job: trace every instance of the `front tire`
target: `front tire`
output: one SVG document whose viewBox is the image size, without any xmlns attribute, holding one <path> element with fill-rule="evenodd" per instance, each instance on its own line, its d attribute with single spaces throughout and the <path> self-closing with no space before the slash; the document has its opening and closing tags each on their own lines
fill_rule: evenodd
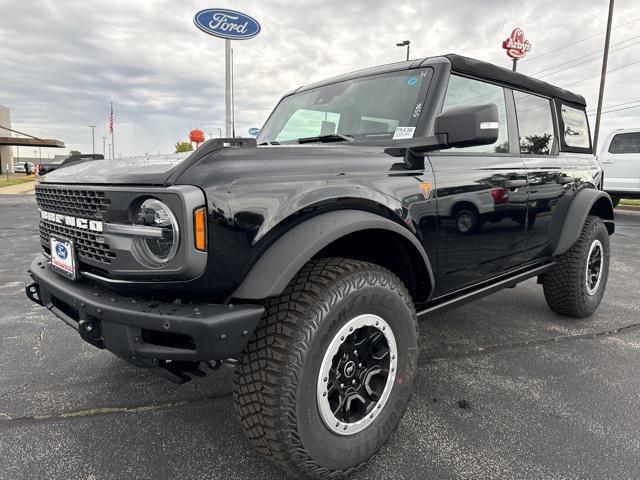
<svg viewBox="0 0 640 480">
<path fill-rule="evenodd" d="M 608 276 L 610 257 L 610 249 L 608 232 L 601 218 L 594 216 L 588 216 L 584 225 L 580 237 L 568 251 L 556 259 L 556 265 L 549 271 L 544 274 L 543 283 L 544 294 L 548 305 L 554 311 L 562 315 L 578 318 L 583 318 L 592 314 L 598 307 L 605 292 Z"/>
<path fill-rule="evenodd" d="M 417 361 L 417 320 L 411 297 L 400 280 L 390 272 L 374 264 L 353 260 L 334 258 L 311 261 L 297 274 L 280 298 L 268 300 L 265 314 L 236 367 L 234 403 L 244 431 L 252 445 L 261 453 L 277 463 L 296 478 L 345 478 L 366 463 L 387 441 L 400 422 L 410 398 Z"/>
</svg>

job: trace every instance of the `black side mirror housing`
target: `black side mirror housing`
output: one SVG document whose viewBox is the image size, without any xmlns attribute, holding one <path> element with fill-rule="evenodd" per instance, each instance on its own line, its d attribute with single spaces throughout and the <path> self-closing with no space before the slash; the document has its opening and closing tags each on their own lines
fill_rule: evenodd
<svg viewBox="0 0 640 480">
<path fill-rule="evenodd" d="M 486 104 L 486 105 L 462 107 L 457 107 L 449 109 L 435 118 L 434 131 L 435 135 L 445 135 L 448 147 L 463 147 L 492 144 L 497 141 L 499 132 L 498 111 L 496 104 Z"/>
<path fill-rule="evenodd" d="M 432 151 L 455 147 L 463 147 L 492 144 L 497 141 L 499 132 L 498 111 L 496 104 L 488 104 L 484 105 L 451 108 L 436 117 L 434 123 L 434 135 L 397 141 L 393 147 L 386 148 L 385 153 L 395 157 L 404 156 L 406 165 L 412 169 L 419 169 L 424 167 L 424 162 L 422 154 Z"/>
</svg>

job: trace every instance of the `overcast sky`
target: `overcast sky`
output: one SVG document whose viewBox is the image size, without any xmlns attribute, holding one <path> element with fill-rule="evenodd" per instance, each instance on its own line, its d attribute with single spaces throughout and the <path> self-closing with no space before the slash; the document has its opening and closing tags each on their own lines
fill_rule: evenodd
<svg viewBox="0 0 640 480">
<path fill-rule="evenodd" d="M 281 95 L 303 84 L 356 69 L 402 60 L 405 53 L 395 42 L 410 39 L 412 59 L 453 52 L 507 66 L 511 66 L 500 44 L 516 26 L 523 29 L 533 48 L 518 70 L 586 96 L 589 111 L 595 110 L 601 62 L 595 55 L 603 46 L 608 1 L 602 0 L 540 0 L 524 2 L 489 0 L 442 1 L 324 0 L 318 1 L 250 0 L 111 0 L 107 2 L 80 0 L 0 0 L 0 104 L 11 108 L 13 127 L 40 137 L 61 139 L 69 148 L 91 152 L 90 124 L 96 124 L 96 151 L 102 153 L 102 136 L 107 134 L 110 101 L 114 102 L 117 153 L 127 155 L 173 151 L 175 142 L 187 139 L 189 130 L 197 128 L 217 135 L 217 127 L 224 128 L 224 41 L 204 34 L 193 25 L 193 16 L 199 10 L 212 7 L 236 9 L 255 17 L 263 29 L 254 39 L 234 42 L 237 134 L 246 135 L 249 127 L 260 127 Z M 605 110 L 640 105 L 640 1 L 618 0 L 614 14 L 611 55 L 604 102 Z M 603 132 L 622 127 L 640 127 L 640 108 L 630 108 L 603 115 Z M 61 152 L 55 149 L 43 149 L 43 156 Z"/>
</svg>

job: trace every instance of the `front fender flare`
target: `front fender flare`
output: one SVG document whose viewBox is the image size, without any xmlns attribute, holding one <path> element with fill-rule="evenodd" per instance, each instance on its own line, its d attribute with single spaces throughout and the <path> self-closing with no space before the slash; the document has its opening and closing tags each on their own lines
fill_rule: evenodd
<svg viewBox="0 0 640 480">
<path fill-rule="evenodd" d="M 431 288 L 435 285 L 433 271 L 425 251 L 417 237 L 408 229 L 393 221 L 370 212 L 357 210 L 341 210 L 321 214 L 307 220 L 288 231 L 272 245 L 255 264 L 240 285 L 230 297 L 239 299 L 256 300 L 280 295 L 291 280 L 303 266 L 325 247 L 342 237 L 355 232 L 370 229 L 381 229 L 394 232 L 406 238 L 419 252 L 429 276 Z"/>
<path fill-rule="evenodd" d="M 614 220 L 613 207 L 610 196 L 606 192 L 590 188 L 583 188 L 570 197 L 567 197 L 565 202 L 558 206 L 551 232 L 552 244 L 554 248 L 552 256 L 556 256 L 566 252 L 578 239 L 582 231 L 583 226 L 589 214 L 593 209 L 605 222 L 609 234 L 614 233 Z"/>
</svg>

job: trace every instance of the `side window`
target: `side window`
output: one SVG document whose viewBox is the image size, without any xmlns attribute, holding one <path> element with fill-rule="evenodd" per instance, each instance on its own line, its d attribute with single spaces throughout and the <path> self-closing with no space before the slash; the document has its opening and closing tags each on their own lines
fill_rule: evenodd
<svg viewBox="0 0 640 480">
<path fill-rule="evenodd" d="M 275 140 L 280 141 L 285 141 L 300 138 L 331 134 L 336 132 L 340 117 L 338 113 L 320 111 L 303 109 L 299 109 L 293 113 L 282 130 L 280 131 Z"/>
<path fill-rule="evenodd" d="M 499 121 L 499 132 L 498 139 L 494 144 L 460 148 L 454 148 L 448 150 L 450 151 L 477 152 L 485 152 L 508 153 L 509 149 L 507 123 L 507 118 L 505 102 L 505 93 L 502 87 L 484 82 L 460 76 L 451 75 L 449 81 L 443 107 L 443 112 L 453 107 L 472 106 L 484 105 L 494 103 L 498 107 Z"/>
<path fill-rule="evenodd" d="M 613 154 L 617 154 L 640 153 L 640 132 L 636 132 L 632 133 L 626 133 L 616 134 L 613 138 L 609 147 L 608 152 Z"/>
<path fill-rule="evenodd" d="M 555 142 L 555 137 L 550 100 L 545 98 L 521 92 L 514 91 L 514 96 L 519 134 L 520 151 L 522 154 L 543 155 L 551 155 Z"/>
<path fill-rule="evenodd" d="M 570 147 L 586 148 L 590 148 L 589 130 L 586 113 L 585 111 L 562 105 L 561 110 L 562 121 L 564 128 L 563 135 L 565 144 Z"/>
</svg>

